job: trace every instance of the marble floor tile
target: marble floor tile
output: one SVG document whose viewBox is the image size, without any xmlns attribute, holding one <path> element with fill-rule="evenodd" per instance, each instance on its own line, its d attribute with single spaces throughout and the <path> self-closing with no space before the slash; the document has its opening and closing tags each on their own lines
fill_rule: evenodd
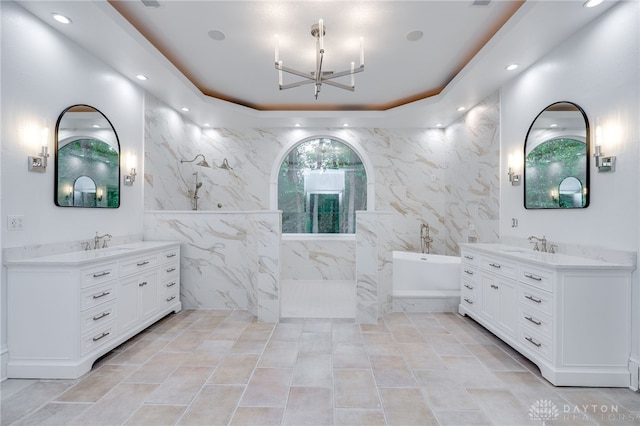
<svg viewBox="0 0 640 426">
<path fill-rule="evenodd" d="M 292 382 L 292 386 L 305 387 L 333 387 L 332 359 L 330 354 L 299 354 L 296 361 L 293 373 Z"/>
<path fill-rule="evenodd" d="M 374 378 L 370 369 L 340 369 L 335 371 L 335 407 L 346 408 L 380 409 L 381 405 Z"/>
<path fill-rule="evenodd" d="M 246 390 L 240 402 L 241 407 L 242 406 L 284 407 L 286 403 L 290 385 L 292 373 L 292 369 L 270 368 L 256 368 L 246 388 Z"/>
<path fill-rule="evenodd" d="M 246 311 L 201 310 L 170 315 L 101 358 L 90 372 L 76 380 L 5 380 L 0 386 L 0 425 L 5 426 L 29 425 L 58 426 L 187 425 L 191 426 L 236 425 L 280 426 L 285 425 L 453 425 L 457 426 L 486 425 L 528 426 L 542 423 L 530 417 L 535 404 L 554 404 L 559 416 L 546 422 L 547 426 L 604 425 L 635 425 L 640 423 L 640 398 L 628 389 L 555 387 L 545 380 L 536 366 L 470 319 L 453 313 L 394 313 L 384 317 L 376 324 L 356 324 L 351 320 L 305 318 L 287 319 L 278 324 L 262 323 Z M 603 407 L 614 412 L 602 413 Z"/>
<path fill-rule="evenodd" d="M 246 385 L 248 382 L 254 370 L 259 359 L 259 356 L 255 354 L 229 354 L 217 367 L 209 380 L 209 383 L 214 384 L 237 384 Z"/>
<path fill-rule="evenodd" d="M 283 425 L 297 426 L 304 425 L 333 425 L 333 393 L 331 388 L 317 387 L 291 387 L 284 415 Z"/>
</svg>

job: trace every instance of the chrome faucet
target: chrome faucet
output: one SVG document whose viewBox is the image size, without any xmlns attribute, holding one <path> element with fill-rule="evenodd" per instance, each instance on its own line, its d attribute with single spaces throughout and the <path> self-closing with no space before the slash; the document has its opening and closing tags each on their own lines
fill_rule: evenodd
<svg viewBox="0 0 640 426">
<path fill-rule="evenodd" d="M 101 236 L 100 237 L 96 231 L 96 234 L 94 238 L 94 249 L 99 249 L 100 247 L 100 239 L 104 239 L 103 243 L 102 248 L 107 248 L 107 241 L 112 238 L 112 234 L 105 234 Z"/>
<path fill-rule="evenodd" d="M 422 253 L 429 254 L 430 252 L 430 244 L 434 241 L 430 237 L 430 228 L 428 224 L 427 223 L 423 223 L 420 228 L 420 232 L 421 246 Z"/>
<path fill-rule="evenodd" d="M 536 251 L 547 252 L 547 240 L 545 236 L 541 238 L 533 236 L 531 236 L 527 238 L 531 243 L 535 243 L 534 244 L 533 250 Z M 538 243 L 539 241 L 541 245 L 539 248 Z"/>
</svg>

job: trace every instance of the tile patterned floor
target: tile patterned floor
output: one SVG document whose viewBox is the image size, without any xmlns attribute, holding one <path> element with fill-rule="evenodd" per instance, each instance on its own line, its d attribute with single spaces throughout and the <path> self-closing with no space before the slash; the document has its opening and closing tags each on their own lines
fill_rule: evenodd
<svg viewBox="0 0 640 426">
<path fill-rule="evenodd" d="M 541 425 L 545 419 L 547 425 L 640 425 L 640 395 L 627 389 L 555 388 L 541 378 L 536 367 L 470 319 L 451 313 L 416 314 L 394 313 L 386 316 L 376 325 L 358 325 L 348 320 L 314 319 L 293 319 L 276 324 L 260 323 L 246 311 L 197 311 L 170 315 L 101 359 L 88 374 L 77 380 L 7 380 L 1 383 L 1 425 L 344 425 Z"/>
</svg>

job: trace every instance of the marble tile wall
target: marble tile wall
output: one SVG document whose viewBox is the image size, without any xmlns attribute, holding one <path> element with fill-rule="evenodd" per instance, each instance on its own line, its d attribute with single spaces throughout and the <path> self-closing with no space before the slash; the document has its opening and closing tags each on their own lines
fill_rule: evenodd
<svg viewBox="0 0 640 426">
<path fill-rule="evenodd" d="M 356 280 L 365 288 L 373 283 L 390 283 L 370 298 L 361 293 L 362 310 L 376 315 L 391 311 L 391 250 L 420 251 L 419 225 L 424 222 L 431 226 L 432 252 L 457 255 L 457 242 L 467 242 L 468 223 L 474 223 L 479 241 L 492 242 L 497 235 L 499 145 L 498 140 L 499 97 L 495 95 L 479 105 L 445 131 L 440 129 L 392 129 L 360 128 L 338 129 L 202 129 L 186 120 L 182 115 L 148 94 L 145 115 L 145 238 L 160 235 L 159 228 L 165 226 L 172 230 L 164 239 L 176 238 L 189 243 L 188 256 L 184 266 L 185 284 L 185 306 L 247 309 L 253 312 L 261 309 L 256 295 L 264 294 L 265 316 L 276 316 L 276 302 L 273 298 L 278 279 L 317 279 Z M 266 231 L 256 233 L 255 219 L 270 210 L 271 170 L 289 144 L 315 135 L 334 136 L 358 148 L 372 166 L 375 185 L 375 207 L 376 219 L 361 219 L 363 228 L 375 225 L 375 246 L 368 242 L 369 260 L 378 264 L 357 265 L 364 258 L 358 255 L 358 241 L 280 241 L 277 264 L 271 265 L 270 253 L 263 250 L 261 261 L 251 242 L 260 238 L 269 238 L 269 245 L 279 243 L 279 233 L 268 237 Z M 156 212 L 187 212 L 191 207 L 188 190 L 195 187 L 195 172 L 203 185 L 199 192 L 199 215 L 209 211 L 214 224 L 198 219 L 196 223 L 179 213 L 172 219 L 165 215 L 160 223 Z M 200 152 L 213 167 L 226 157 L 234 170 L 198 167 L 193 163 L 180 163 L 180 159 L 192 160 Z M 200 281 L 206 268 L 217 277 L 215 287 Z M 239 287 L 240 279 L 246 279 L 250 289 Z M 225 223 L 220 222 L 214 213 L 224 213 Z M 222 247 L 228 252 L 223 257 L 219 251 Z M 277 229 L 270 221 L 267 229 Z M 371 270 L 376 272 L 375 281 L 370 275 Z M 267 268 L 258 279 L 260 268 Z M 247 259 L 257 263 L 247 266 Z"/>
<path fill-rule="evenodd" d="M 265 322 L 277 322 L 279 315 L 278 303 L 280 214 L 276 212 L 198 212 L 145 212 L 143 239 L 148 240 L 181 241 L 181 299 L 185 309 L 240 309 L 249 311 Z"/>
<path fill-rule="evenodd" d="M 469 242 L 469 237 L 476 238 L 478 242 L 489 243 L 499 242 L 499 205 L 500 141 L 499 127 L 500 111 L 500 99 L 497 93 L 474 107 L 461 119 L 447 127 L 446 134 L 447 143 L 452 147 L 448 157 L 446 206 L 443 226 L 447 229 L 445 254 L 459 255 L 458 242 Z"/>
</svg>

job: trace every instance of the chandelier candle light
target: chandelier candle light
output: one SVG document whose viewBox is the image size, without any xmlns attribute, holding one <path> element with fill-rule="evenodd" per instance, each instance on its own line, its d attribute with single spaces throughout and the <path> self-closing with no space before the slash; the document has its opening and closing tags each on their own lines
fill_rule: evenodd
<svg viewBox="0 0 640 426">
<path fill-rule="evenodd" d="M 360 65 L 357 69 L 354 62 L 351 62 L 350 69 L 340 72 L 326 71 L 322 71 L 324 52 L 324 38 L 326 31 L 322 18 L 315 24 L 311 25 L 311 35 L 316 38 L 316 70 L 309 73 L 300 71 L 284 66 L 282 61 L 279 56 L 279 37 L 275 35 L 275 67 L 278 71 L 278 81 L 280 90 L 288 89 L 308 84 L 314 84 L 314 96 L 317 99 L 323 83 L 338 88 L 351 91 L 355 91 L 355 74 L 364 71 L 364 60 L 363 37 L 360 38 Z M 283 84 L 283 71 L 306 79 L 300 81 L 288 84 Z M 351 76 L 351 85 L 346 85 L 332 80 L 345 76 Z"/>
</svg>

